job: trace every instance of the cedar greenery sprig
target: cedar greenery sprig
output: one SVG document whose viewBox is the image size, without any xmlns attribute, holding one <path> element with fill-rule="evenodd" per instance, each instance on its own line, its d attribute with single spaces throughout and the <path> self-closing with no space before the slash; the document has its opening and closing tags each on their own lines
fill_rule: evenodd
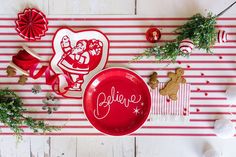
<svg viewBox="0 0 236 157">
<path fill-rule="evenodd" d="M 156 59 L 160 61 L 164 60 L 168 60 L 175 61 L 177 57 L 178 56 L 182 56 L 187 57 L 191 54 L 187 53 L 183 53 L 179 48 L 179 45 L 181 41 L 187 38 L 193 41 L 194 44 L 196 48 L 206 50 L 206 52 L 211 53 L 210 47 L 215 43 L 217 34 L 215 27 L 216 21 L 216 16 L 214 16 L 210 13 L 208 13 L 207 17 L 202 16 L 201 14 L 197 14 L 191 17 L 188 22 L 181 26 L 176 29 L 175 31 L 178 35 L 175 41 L 171 42 L 168 42 L 163 45 L 160 46 L 156 44 L 151 48 L 146 49 L 143 54 L 134 58 L 134 60 L 138 60 L 146 56 L 146 57 L 155 56 Z"/>
<path fill-rule="evenodd" d="M 41 120 L 37 121 L 30 117 L 23 115 L 23 112 L 28 111 L 21 105 L 23 104 L 21 98 L 18 96 L 12 91 L 8 89 L 0 89 L 0 122 L 9 127 L 15 134 L 18 139 L 21 139 L 21 133 L 25 132 L 24 131 L 21 127 L 22 125 L 26 125 L 36 133 L 42 131 L 43 133 L 48 132 L 50 132 L 54 130 L 58 130 L 58 128 L 49 126 L 42 121 Z"/>
</svg>

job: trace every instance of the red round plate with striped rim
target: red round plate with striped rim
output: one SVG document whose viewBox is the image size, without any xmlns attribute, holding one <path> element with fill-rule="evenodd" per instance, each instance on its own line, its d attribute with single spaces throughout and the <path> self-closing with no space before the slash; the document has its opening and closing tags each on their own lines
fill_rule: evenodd
<svg viewBox="0 0 236 157">
<path fill-rule="evenodd" d="M 119 136 L 129 134 L 141 127 L 148 117 L 150 112 L 151 104 L 151 99 L 149 90 L 146 84 L 141 77 L 134 72 L 130 70 L 123 68 L 110 68 L 100 72 L 91 79 L 86 88 L 84 93 L 83 102 L 84 111 L 88 119 L 93 126 L 100 131 L 106 134 L 115 136 Z"/>
</svg>

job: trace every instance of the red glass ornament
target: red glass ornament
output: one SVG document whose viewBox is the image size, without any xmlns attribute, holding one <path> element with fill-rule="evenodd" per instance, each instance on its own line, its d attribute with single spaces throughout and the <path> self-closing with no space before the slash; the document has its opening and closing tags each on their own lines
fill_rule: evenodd
<svg viewBox="0 0 236 157">
<path fill-rule="evenodd" d="M 146 33 L 146 38 L 149 42 L 154 43 L 158 42 L 161 37 L 161 33 L 159 29 L 154 27 L 151 27 L 153 28 L 148 29 Z"/>
</svg>

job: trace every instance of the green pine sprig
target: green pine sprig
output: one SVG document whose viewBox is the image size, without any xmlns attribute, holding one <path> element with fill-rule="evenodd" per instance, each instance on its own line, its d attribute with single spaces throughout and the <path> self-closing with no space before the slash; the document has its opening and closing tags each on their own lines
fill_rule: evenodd
<svg viewBox="0 0 236 157">
<path fill-rule="evenodd" d="M 196 48 L 206 50 L 207 53 L 212 52 L 210 49 L 210 47 L 214 45 L 216 41 L 217 37 L 217 31 L 215 27 L 216 23 L 216 16 L 213 16 L 212 13 L 208 13 L 207 17 L 202 16 L 201 14 L 197 14 L 191 17 L 189 21 L 185 24 L 184 25 L 177 28 L 175 32 L 179 34 L 177 37 L 177 41 L 181 42 L 183 40 L 187 38 L 191 39 L 193 42 Z"/>
<path fill-rule="evenodd" d="M 204 50 L 208 53 L 212 53 L 211 48 L 214 44 L 216 40 L 217 36 L 217 32 L 215 27 L 216 21 L 217 16 L 213 16 L 212 13 L 208 13 L 208 14 L 205 18 L 202 14 L 197 14 L 193 16 L 183 25 L 177 28 L 174 32 L 178 34 L 177 39 L 173 42 L 168 42 L 163 45 L 160 46 L 156 44 L 151 48 L 146 49 L 141 55 L 134 58 L 134 60 L 139 60 L 145 57 L 155 56 L 155 57 L 158 61 L 167 60 L 175 61 L 179 55 L 180 56 L 188 57 L 191 54 L 187 54 L 180 51 L 179 46 L 180 42 L 183 40 L 188 38 L 188 39 L 192 40 L 196 48 Z"/>
<path fill-rule="evenodd" d="M 26 116 L 22 113 L 26 111 L 28 111 L 21 105 L 23 104 L 21 98 L 18 96 L 12 91 L 8 89 L 0 89 L 0 122 L 9 127 L 15 134 L 18 139 L 21 139 L 21 133 L 25 132 L 24 131 L 21 127 L 22 125 L 26 125 L 36 133 L 39 132 L 44 132 L 42 133 L 49 132 L 50 132 L 54 130 L 58 130 L 58 128 L 50 126 L 48 126 L 45 122 L 40 120 L 38 121 L 35 120 L 31 117 Z"/>
</svg>

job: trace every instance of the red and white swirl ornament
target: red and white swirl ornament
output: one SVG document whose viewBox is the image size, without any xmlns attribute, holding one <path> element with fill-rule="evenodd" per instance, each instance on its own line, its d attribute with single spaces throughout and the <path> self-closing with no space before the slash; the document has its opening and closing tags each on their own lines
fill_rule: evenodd
<svg viewBox="0 0 236 157">
<path fill-rule="evenodd" d="M 217 39 L 218 43 L 222 43 L 227 42 L 227 32 L 224 30 L 219 30 L 218 32 Z"/>
<path fill-rule="evenodd" d="M 191 53 L 193 48 L 194 48 L 194 45 L 192 40 L 188 39 L 183 39 L 185 40 L 182 40 L 179 46 L 180 51 L 182 51 L 184 53 Z"/>
</svg>

